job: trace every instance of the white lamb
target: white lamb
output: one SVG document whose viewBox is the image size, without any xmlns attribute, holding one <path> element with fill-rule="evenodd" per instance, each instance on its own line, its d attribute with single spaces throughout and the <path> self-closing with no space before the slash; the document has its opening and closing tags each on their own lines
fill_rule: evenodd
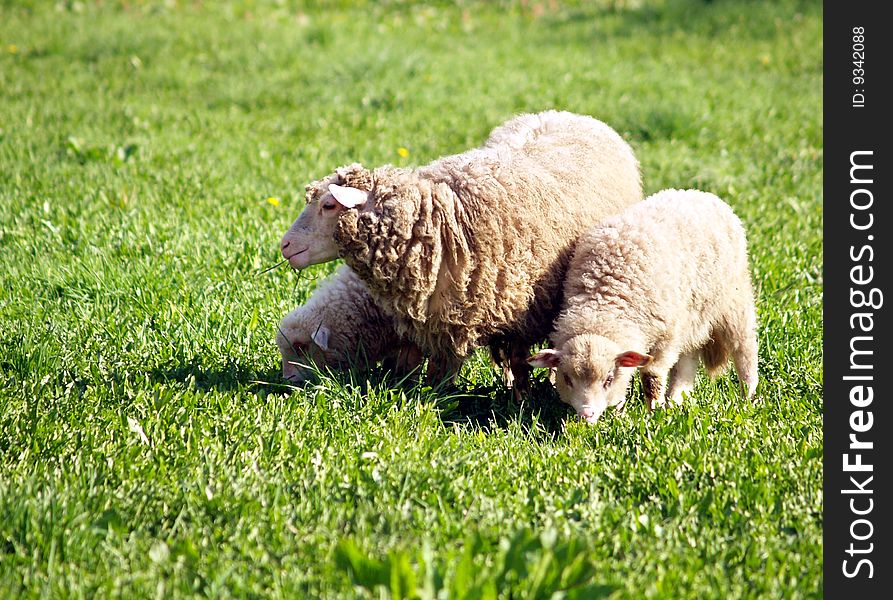
<svg viewBox="0 0 893 600">
<path fill-rule="evenodd" d="M 282 358 L 282 378 L 297 382 L 306 381 L 313 371 L 313 367 L 335 367 L 364 366 L 383 361 L 386 367 L 402 374 L 410 372 L 421 364 L 423 358 L 418 348 L 398 335 L 392 318 L 384 314 L 373 301 L 364 283 L 349 267 L 343 265 L 319 285 L 308 301 L 285 316 L 279 326 L 276 339 Z"/>
<path fill-rule="evenodd" d="M 731 354 L 745 395 L 751 399 L 758 383 L 756 317 L 744 228 L 730 208 L 715 195 L 694 190 L 664 190 L 602 222 L 580 238 L 564 284 L 564 305 L 550 337 L 555 348 L 541 351 L 529 359 L 531 366 L 556 368 L 555 384 L 563 401 L 573 406 L 582 418 L 594 423 L 608 406 L 622 406 L 634 368 L 642 366 L 641 377 L 649 409 L 665 405 L 665 396 L 677 405 L 693 388 L 700 357 L 711 377 L 722 373 Z"/>
</svg>

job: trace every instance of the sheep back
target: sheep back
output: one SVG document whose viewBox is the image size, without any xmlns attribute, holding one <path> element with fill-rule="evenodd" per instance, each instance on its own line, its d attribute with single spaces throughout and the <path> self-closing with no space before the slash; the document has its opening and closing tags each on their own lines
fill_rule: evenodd
<svg viewBox="0 0 893 600">
<path fill-rule="evenodd" d="M 714 370 L 728 359 L 727 346 L 734 343 L 721 337 L 710 341 L 720 324 L 725 333 L 741 337 L 754 334 L 750 328 L 754 308 L 745 232 L 740 221 L 727 204 L 713 194 L 694 190 L 664 190 L 629 208 L 621 214 L 604 220 L 580 239 L 567 274 L 565 288 L 566 306 L 556 323 L 552 339 L 557 348 L 576 335 L 593 332 L 609 338 L 622 345 L 642 344 L 651 351 L 664 345 L 672 344 L 683 351 L 695 350 L 708 344 L 708 367 Z"/>
<path fill-rule="evenodd" d="M 586 116 L 551 111 L 535 115 L 522 115 L 495 129 L 483 147 L 440 159 L 415 171 L 384 166 L 370 173 L 357 165 L 336 173 L 336 183 L 349 186 L 351 180 L 369 186 L 374 202 L 371 210 L 346 210 L 341 216 L 334 236 L 344 259 L 366 283 L 377 304 L 395 317 L 398 332 L 409 336 L 432 355 L 460 362 L 475 346 L 513 342 L 529 345 L 546 337 L 561 303 L 563 280 L 576 239 L 592 225 L 642 198 L 638 165 L 629 146 L 609 126 Z"/>
</svg>

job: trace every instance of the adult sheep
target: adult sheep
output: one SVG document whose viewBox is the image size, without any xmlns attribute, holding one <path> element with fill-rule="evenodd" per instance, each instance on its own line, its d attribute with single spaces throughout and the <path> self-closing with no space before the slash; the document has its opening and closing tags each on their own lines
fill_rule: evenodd
<svg viewBox="0 0 893 600">
<path fill-rule="evenodd" d="M 629 145 L 611 127 L 590 117 L 565 112 L 550 111 L 518 116 L 496 128 L 482 147 L 439 159 L 417 170 L 385 166 L 371 171 L 356 163 L 307 186 L 307 205 L 281 241 L 281 252 L 295 270 L 341 257 L 365 282 L 377 305 L 394 317 L 398 333 L 416 343 L 429 358 L 428 378 L 432 383 L 457 374 L 465 358 L 478 346 L 489 345 L 497 361 L 508 360 L 517 386 L 524 389 L 529 376 L 528 347 L 546 338 L 562 302 L 562 282 L 577 238 L 592 225 L 643 198 L 638 163 Z"/>
</svg>

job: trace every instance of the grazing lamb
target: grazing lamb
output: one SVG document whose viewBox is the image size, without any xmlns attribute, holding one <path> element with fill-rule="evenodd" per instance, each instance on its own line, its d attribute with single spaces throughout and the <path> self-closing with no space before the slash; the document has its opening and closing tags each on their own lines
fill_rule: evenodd
<svg viewBox="0 0 893 600">
<path fill-rule="evenodd" d="M 565 304 L 551 336 L 554 347 L 535 354 L 529 361 L 532 366 L 557 369 L 555 383 L 561 398 L 589 422 L 595 422 L 608 406 L 622 406 L 633 369 L 642 366 L 642 381 L 649 408 L 664 405 L 668 374 L 670 387 L 666 394 L 677 405 L 693 388 L 700 357 L 712 377 L 722 373 L 731 355 L 747 398 L 753 397 L 758 380 L 757 363 L 756 315 L 749 271 L 745 233 L 739 220 L 723 201 L 711 194 L 694 190 L 665 190 L 600 223 L 579 240 L 564 286 Z"/>
<path fill-rule="evenodd" d="M 530 346 L 546 338 L 561 304 L 562 283 L 576 240 L 589 226 L 643 198 L 638 165 L 631 149 L 613 129 L 594 119 L 565 112 L 552 111 L 518 116 L 495 129 L 483 147 L 443 158 L 416 170 L 387 166 L 371 171 L 355 163 L 307 186 L 307 206 L 283 238 L 280 251 L 294 269 L 342 257 L 367 285 L 376 303 L 395 319 L 397 332 L 416 343 L 431 359 L 427 378 L 432 383 L 455 377 L 465 358 L 478 346 L 489 345 L 497 362 L 509 361 L 516 385 L 524 389 L 531 369 L 526 362 Z"/>
<path fill-rule="evenodd" d="M 311 362 L 318 367 L 342 367 L 374 363 L 380 360 L 389 368 L 399 373 L 407 373 L 421 364 L 423 358 L 417 347 L 399 337 L 394 328 L 393 319 L 386 315 L 376 306 L 362 281 L 347 266 L 341 266 L 335 273 L 322 282 L 306 303 L 286 315 L 279 326 L 276 341 L 281 353 L 283 378 L 297 382 L 307 380 L 312 372 Z"/>
</svg>

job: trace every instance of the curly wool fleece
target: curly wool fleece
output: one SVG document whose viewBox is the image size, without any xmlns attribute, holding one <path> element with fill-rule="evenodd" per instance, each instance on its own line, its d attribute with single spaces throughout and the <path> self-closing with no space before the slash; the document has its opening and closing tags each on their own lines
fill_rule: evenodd
<svg viewBox="0 0 893 600">
<path fill-rule="evenodd" d="M 525 356 L 527 347 L 546 338 L 561 304 L 563 279 L 577 238 L 590 226 L 643 198 L 638 164 L 629 146 L 612 128 L 592 118 L 564 112 L 551 111 L 516 117 L 494 130 L 483 147 L 443 158 L 416 170 L 386 166 L 370 171 L 354 163 L 308 186 L 308 208 L 328 192 L 330 183 L 367 192 L 370 200 L 361 210 L 350 208 L 340 214 L 334 233 L 335 244 L 348 265 L 365 281 L 377 305 L 394 317 L 397 331 L 419 345 L 431 357 L 435 375 L 454 375 L 473 348 L 489 344 L 496 354 Z"/>
</svg>

